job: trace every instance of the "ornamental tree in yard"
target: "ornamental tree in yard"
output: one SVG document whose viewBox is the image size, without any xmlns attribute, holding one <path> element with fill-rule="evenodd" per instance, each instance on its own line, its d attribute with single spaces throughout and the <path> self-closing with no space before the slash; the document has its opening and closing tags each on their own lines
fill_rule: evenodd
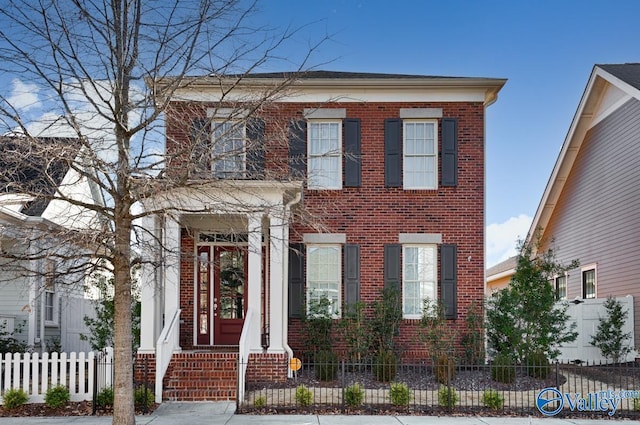
<svg viewBox="0 0 640 425">
<path fill-rule="evenodd" d="M 550 359 L 556 358 L 560 353 L 559 346 L 577 339 L 576 324 L 570 323 L 566 303 L 556 301 L 555 291 L 551 281 L 554 277 L 579 266 L 577 259 L 564 266 L 557 261 L 553 249 L 535 253 L 534 247 L 540 247 L 540 240 L 536 236 L 533 243 L 520 242 L 516 269 L 508 287 L 492 295 L 487 301 L 487 332 L 488 344 L 491 354 L 505 354 L 510 356 L 516 361 L 524 363 L 529 356 L 540 352 Z"/>
<path fill-rule="evenodd" d="M 628 310 L 624 310 L 621 303 L 611 296 L 609 296 L 604 304 L 606 311 L 606 317 L 600 317 L 596 334 L 592 336 L 590 344 L 600 349 L 603 356 L 611 360 L 615 363 L 619 363 L 623 359 L 633 350 L 629 343 L 631 336 L 631 332 L 622 332 L 628 316 Z"/>
</svg>

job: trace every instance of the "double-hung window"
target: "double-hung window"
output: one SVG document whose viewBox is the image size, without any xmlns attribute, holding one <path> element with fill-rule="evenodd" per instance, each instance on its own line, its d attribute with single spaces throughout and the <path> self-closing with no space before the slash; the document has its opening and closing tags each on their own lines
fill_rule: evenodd
<svg viewBox="0 0 640 425">
<path fill-rule="evenodd" d="M 338 244 L 320 244 L 316 245 L 307 245 L 307 313 L 313 313 L 321 303 L 328 302 L 328 312 L 332 317 L 340 317 L 340 312 L 342 285 L 342 269 L 341 258 L 342 246 Z"/>
<path fill-rule="evenodd" d="M 426 300 L 437 301 L 437 245 L 403 245 L 402 294 L 403 316 L 407 319 L 418 319 L 422 317 L 424 304 Z"/>
<path fill-rule="evenodd" d="M 44 320 L 46 326 L 58 326 L 58 298 L 56 293 L 55 280 L 55 267 L 53 262 L 47 262 L 47 272 L 45 276 L 45 283 L 42 296 L 42 313 Z"/>
<path fill-rule="evenodd" d="M 587 269 L 582 269 L 582 297 L 585 299 L 589 299 L 596 298 L 596 272 L 595 268 L 591 268 Z"/>
<path fill-rule="evenodd" d="M 438 146 L 437 133 L 437 120 L 403 120 L 403 180 L 405 189 L 437 189 L 438 174 L 437 176 L 438 165 L 437 146 Z"/>
<path fill-rule="evenodd" d="M 307 185 L 309 189 L 342 189 L 342 120 L 308 120 L 308 180 Z"/>
<path fill-rule="evenodd" d="M 245 134 L 245 127 L 242 122 L 226 121 L 213 121 L 213 129 L 212 170 L 216 177 L 223 178 L 240 178 L 244 177 L 246 169 Z"/>
</svg>

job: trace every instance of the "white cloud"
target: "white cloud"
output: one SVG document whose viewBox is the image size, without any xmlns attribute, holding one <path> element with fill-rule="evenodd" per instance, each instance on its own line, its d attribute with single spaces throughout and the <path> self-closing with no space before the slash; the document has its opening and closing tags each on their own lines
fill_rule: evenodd
<svg viewBox="0 0 640 425">
<path fill-rule="evenodd" d="M 532 222 L 532 218 L 523 213 L 516 217 L 511 217 L 503 223 L 493 223 L 488 225 L 486 229 L 486 266 L 490 267 L 508 258 L 517 254 L 517 241 L 526 237 L 528 231 Z"/>
<path fill-rule="evenodd" d="M 7 100 L 12 107 L 18 110 L 27 111 L 32 109 L 41 107 L 41 103 L 39 99 L 39 88 L 33 84 L 26 84 L 16 78 L 12 82 L 12 90 L 10 95 Z"/>
</svg>

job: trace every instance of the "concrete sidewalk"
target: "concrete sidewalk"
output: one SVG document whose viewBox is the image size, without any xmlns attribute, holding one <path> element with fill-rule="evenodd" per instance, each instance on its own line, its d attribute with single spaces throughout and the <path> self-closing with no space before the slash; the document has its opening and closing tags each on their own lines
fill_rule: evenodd
<svg viewBox="0 0 640 425">
<path fill-rule="evenodd" d="M 224 425 L 280 424 L 287 425 L 417 425 L 421 424 L 446 425 L 611 425 L 611 419 L 605 415 L 600 419 L 573 419 L 510 417 L 442 417 L 428 416 L 373 416 L 367 415 L 357 416 L 335 415 L 234 415 L 235 402 L 207 402 L 189 403 L 165 402 L 150 415 L 136 417 L 136 424 L 141 425 L 193 425 L 197 424 Z M 77 417 L 38 417 L 16 418 L 0 418 L 0 425 L 64 425 L 107 425 L 112 423 L 111 416 L 79 416 Z M 621 420 L 626 425 L 640 425 L 640 421 Z"/>
</svg>

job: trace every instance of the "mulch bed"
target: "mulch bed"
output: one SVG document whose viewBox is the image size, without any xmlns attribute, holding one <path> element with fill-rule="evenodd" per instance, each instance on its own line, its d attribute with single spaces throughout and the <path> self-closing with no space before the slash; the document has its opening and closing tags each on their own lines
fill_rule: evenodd
<svg viewBox="0 0 640 425">
<path fill-rule="evenodd" d="M 60 416 L 91 416 L 93 410 L 91 401 L 83 401 L 79 402 L 69 402 L 66 406 L 59 408 L 52 408 L 43 403 L 31 403 L 23 405 L 14 409 L 5 409 L 4 406 L 0 406 L 0 417 L 37 417 Z M 97 416 L 109 416 L 113 413 L 111 409 L 99 409 L 95 412 Z M 147 414 L 152 412 L 160 405 L 154 404 L 147 412 Z M 136 411 L 136 414 L 145 414 L 141 411 Z"/>
</svg>

